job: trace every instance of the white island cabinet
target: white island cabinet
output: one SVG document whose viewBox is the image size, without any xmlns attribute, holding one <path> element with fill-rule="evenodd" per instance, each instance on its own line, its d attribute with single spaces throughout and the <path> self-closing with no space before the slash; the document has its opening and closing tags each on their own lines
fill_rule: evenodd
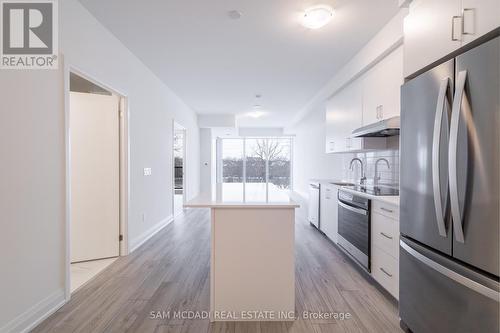
<svg viewBox="0 0 500 333">
<path fill-rule="evenodd" d="M 210 313 L 212 321 L 285 321 L 294 319 L 295 303 L 294 233 L 295 217 L 295 209 L 300 206 L 292 201 L 287 194 L 271 184 L 266 188 L 266 184 L 248 183 L 250 184 L 231 183 L 218 185 L 214 193 L 203 194 L 185 204 L 185 207 L 201 208 L 206 207 L 211 209 Z"/>
</svg>

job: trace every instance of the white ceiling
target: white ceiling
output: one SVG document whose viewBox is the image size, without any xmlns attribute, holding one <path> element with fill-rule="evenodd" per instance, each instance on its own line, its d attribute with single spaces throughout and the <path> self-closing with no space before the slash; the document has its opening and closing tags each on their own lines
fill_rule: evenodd
<svg viewBox="0 0 500 333">
<path fill-rule="evenodd" d="M 319 2 L 296 0 L 184 0 L 79 0 L 83 5 L 191 107 L 200 114 L 227 113 L 240 114 L 238 121 L 239 126 L 287 126 L 294 116 L 321 88 L 398 10 L 397 0 L 326 0 L 320 3 L 331 4 L 336 12 L 330 24 L 319 30 L 308 30 L 299 24 L 299 14 L 306 8 Z M 251 111 L 255 100 L 255 94 L 262 94 L 261 103 L 267 115 L 257 119 L 243 115 Z M 231 10 L 242 11 L 242 17 L 238 20 L 231 20 L 226 13 Z"/>
</svg>

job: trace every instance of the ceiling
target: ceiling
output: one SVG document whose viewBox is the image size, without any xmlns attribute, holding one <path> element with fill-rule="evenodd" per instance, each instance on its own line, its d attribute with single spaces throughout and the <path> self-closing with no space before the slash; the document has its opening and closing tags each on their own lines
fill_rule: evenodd
<svg viewBox="0 0 500 333">
<path fill-rule="evenodd" d="M 398 9 L 397 0 L 327 0 L 320 2 L 334 6 L 335 14 L 330 24 L 319 30 L 308 30 L 300 25 L 298 17 L 305 8 L 318 2 L 297 0 L 177 0 L 79 0 L 83 5 L 155 73 L 167 85 L 199 114 L 229 113 L 238 114 L 238 126 L 287 126 L 293 117 L 352 56 L 391 18 L 396 14 Z M 247 116 L 255 103 L 261 104 L 265 114 L 260 119 Z M 243 15 L 237 20 L 230 19 L 227 12 L 232 10 L 239 10 Z M 255 97 L 256 93 L 262 95 L 259 102 Z"/>
</svg>

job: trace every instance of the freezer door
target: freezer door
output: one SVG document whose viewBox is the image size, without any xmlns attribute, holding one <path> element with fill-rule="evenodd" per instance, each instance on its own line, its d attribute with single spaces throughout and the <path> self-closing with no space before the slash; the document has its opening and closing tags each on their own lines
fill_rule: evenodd
<svg viewBox="0 0 500 333">
<path fill-rule="evenodd" d="M 490 41 L 456 58 L 456 89 L 451 120 L 449 155 L 450 195 L 454 229 L 453 256 L 462 261 L 499 277 L 500 229 L 499 203 L 500 118 L 500 36 Z"/>
<path fill-rule="evenodd" d="M 499 333 L 499 282 L 488 278 L 458 264 L 433 251 L 428 250 L 410 241 L 402 239 L 400 243 L 400 289 L 399 308 L 401 320 L 415 333 L 439 332 L 444 333 L 451 332 L 455 333 L 466 332 Z"/>
<path fill-rule="evenodd" d="M 452 251 L 451 225 L 448 206 L 448 151 L 449 119 L 453 87 L 454 60 L 450 60 L 404 84 L 402 90 L 400 146 L 401 150 L 400 183 L 400 233 L 449 255 Z"/>
</svg>

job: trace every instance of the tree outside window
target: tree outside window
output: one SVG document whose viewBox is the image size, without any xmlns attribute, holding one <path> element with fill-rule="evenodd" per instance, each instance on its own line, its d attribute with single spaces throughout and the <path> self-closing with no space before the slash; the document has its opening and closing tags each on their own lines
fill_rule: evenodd
<svg viewBox="0 0 500 333">
<path fill-rule="evenodd" d="M 239 138 L 237 139 L 222 139 L 222 182 L 228 183 L 267 183 L 275 185 L 279 189 L 288 191 L 291 187 L 291 162 L 292 138 Z"/>
</svg>

